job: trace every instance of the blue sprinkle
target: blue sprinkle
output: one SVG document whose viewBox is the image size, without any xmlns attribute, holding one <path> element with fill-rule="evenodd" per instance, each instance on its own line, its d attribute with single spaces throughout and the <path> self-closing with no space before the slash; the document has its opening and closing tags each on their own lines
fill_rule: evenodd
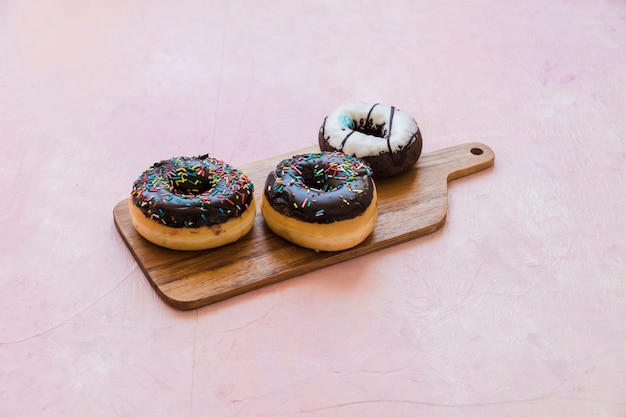
<svg viewBox="0 0 626 417">
<path fill-rule="evenodd" d="M 353 123 L 353 119 L 347 115 L 345 114 L 344 114 L 340 116 L 340 121 L 345 127 L 350 128 L 351 128 Z"/>
</svg>

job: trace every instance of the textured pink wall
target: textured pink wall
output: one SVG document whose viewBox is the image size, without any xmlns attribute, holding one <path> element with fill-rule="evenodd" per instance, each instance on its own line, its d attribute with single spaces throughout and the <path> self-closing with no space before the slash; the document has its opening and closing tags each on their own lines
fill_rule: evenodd
<svg viewBox="0 0 626 417">
<path fill-rule="evenodd" d="M 485 1 L 464 2 L 419 0 L 363 1 L 191 1 L 63 2 L 7 0 L 0 5 L 0 169 L 3 186 L 0 216 L 0 415 L 80 416 L 280 416 L 626 416 L 626 228 L 624 224 L 626 147 L 626 4 L 622 1 Z M 237 165 L 315 144 L 319 125 L 333 107 L 355 99 L 392 104 L 414 115 L 421 127 L 426 152 L 474 140 L 488 144 L 497 154 L 494 168 L 451 183 L 447 224 L 432 235 L 191 312 L 174 311 L 157 297 L 114 228 L 111 209 L 128 194 L 133 180 L 152 162 L 174 156 L 208 152 Z"/>
</svg>

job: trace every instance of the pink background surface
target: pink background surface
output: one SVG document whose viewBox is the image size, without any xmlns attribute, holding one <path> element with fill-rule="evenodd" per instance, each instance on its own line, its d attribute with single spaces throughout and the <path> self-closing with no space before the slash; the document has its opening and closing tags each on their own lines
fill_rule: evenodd
<svg viewBox="0 0 626 417">
<path fill-rule="evenodd" d="M 0 172 L 3 187 L 0 216 L 0 415 L 5 416 L 492 416 L 626 416 L 626 193 L 626 2 L 619 0 L 440 1 L 430 0 L 348 1 L 125 1 L 111 2 L 3 0 L 0 6 Z M 362 100 L 391 104 L 414 115 L 422 129 L 425 153 L 472 140 L 488 144 L 497 154 L 494 168 L 450 183 L 448 222 L 434 234 L 194 311 L 180 312 L 166 305 L 151 288 L 115 229 L 112 208 L 129 194 L 132 181 L 153 162 L 175 156 L 208 152 L 236 166 L 314 144 L 323 116 L 342 103 Z"/>
</svg>

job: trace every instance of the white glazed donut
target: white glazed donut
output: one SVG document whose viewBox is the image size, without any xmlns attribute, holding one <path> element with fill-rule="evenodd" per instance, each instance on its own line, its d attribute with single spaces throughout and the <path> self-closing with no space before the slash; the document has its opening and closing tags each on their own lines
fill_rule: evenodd
<svg viewBox="0 0 626 417">
<path fill-rule="evenodd" d="M 339 151 L 364 160 L 369 163 L 376 178 L 383 178 L 393 176 L 410 169 L 420 156 L 422 147 L 422 139 L 420 131 L 416 122 L 412 116 L 394 107 L 377 103 L 369 103 L 359 102 L 342 105 L 331 112 L 325 119 L 320 129 L 318 137 L 319 144 L 322 151 Z"/>
</svg>

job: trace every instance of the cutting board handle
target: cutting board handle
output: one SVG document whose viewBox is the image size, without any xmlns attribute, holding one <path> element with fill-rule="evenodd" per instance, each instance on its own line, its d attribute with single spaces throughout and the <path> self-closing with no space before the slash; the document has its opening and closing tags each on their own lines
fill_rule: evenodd
<svg viewBox="0 0 626 417">
<path fill-rule="evenodd" d="M 495 157 L 494 151 L 487 145 L 477 142 L 471 142 L 435 151 L 427 154 L 418 161 L 418 168 L 429 166 L 439 166 L 432 172 L 447 173 L 444 181 L 451 181 L 483 170 L 493 165 Z"/>
</svg>

